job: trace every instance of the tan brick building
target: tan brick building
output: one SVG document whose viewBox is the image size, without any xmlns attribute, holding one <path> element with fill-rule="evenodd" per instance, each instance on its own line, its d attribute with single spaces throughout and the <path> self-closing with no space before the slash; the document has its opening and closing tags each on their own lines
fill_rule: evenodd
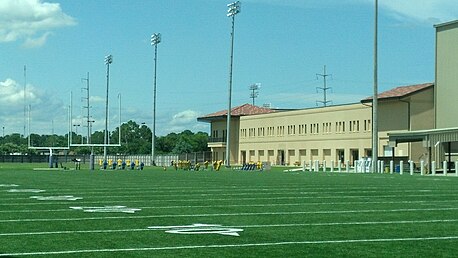
<svg viewBox="0 0 458 258">
<path fill-rule="evenodd" d="M 231 112 L 231 164 L 241 164 L 252 161 L 268 161 L 276 165 L 289 165 L 317 160 L 329 162 L 344 162 L 348 160 L 352 164 L 355 160 L 371 156 L 372 142 L 371 138 L 372 124 L 371 97 L 358 103 L 296 110 L 275 110 L 253 106 L 248 104 L 233 108 Z M 394 130 L 428 129 L 434 126 L 433 83 L 399 87 L 379 94 L 379 143 L 381 156 L 393 157 L 393 148 L 389 146 L 387 133 Z M 226 137 L 226 111 L 221 111 L 200 117 L 198 121 L 211 123 L 211 135 L 209 146 L 213 153 L 213 160 L 221 160 L 225 159 Z M 423 153 L 422 146 L 414 143 L 400 144 L 395 150 L 394 155 L 414 160 Z"/>
</svg>

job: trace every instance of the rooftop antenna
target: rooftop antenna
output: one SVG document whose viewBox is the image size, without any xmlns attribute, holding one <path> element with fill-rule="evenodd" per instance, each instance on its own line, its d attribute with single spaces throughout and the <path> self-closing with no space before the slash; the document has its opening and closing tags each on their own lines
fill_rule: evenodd
<svg viewBox="0 0 458 258">
<path fill-rule="evenodd" d="M 260 83 L 256 83 L 251 85 L 250 84 L 249 90 L 251 91 L 250 96 L 251 99 L 252 97 L 252 104 L 254 107 L 255 103 L 255 98 L 257 98 L 259 94 L 259 89 L 261 88 L 261 84 Z"/>
<path fill-rule="evenodd" d="M 333 101 L 327 100 L 327 91 L 331 89 L 331 88 L 327 86 L 327 77 L 331 75 L 329 74 L 327 74 L 326 71 L 326 65 L 324 65 L 324 70 L 323 74 L 316 74 L 316 75 L 318 79 L 318 75 L 319 76 L 323 77 L 323 81 L 324 83 L 323 87 L 317 87 L 317 91 L 320 90 L 324 91 L 323 92 L 323 101 L 317 101 L 317 106 L 319 102 L 320 103 L 325 107 L 329 104 L 327 103 L 331 103 Z"/>
</svg>

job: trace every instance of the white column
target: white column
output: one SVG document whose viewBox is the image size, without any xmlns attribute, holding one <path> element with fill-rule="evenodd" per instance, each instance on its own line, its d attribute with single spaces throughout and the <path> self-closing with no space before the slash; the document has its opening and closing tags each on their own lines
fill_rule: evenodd
<svg viewBox="0 0 458 258">
<path fill-rule="evenodd" d="M 312 160 L 309 160 L 309 171 L 312 172 L 313 170 L 313 165 Z"/>
<path fill-rule="evenodd" d="M 302 171 L 304 171 L 305 173 L 306 169 L 306 161 L 303 161 L 303 166 Z"/>
<path fill-rule="evenodd" d="M 342 172 L 341 163 L 339 159 L 338 164 L 338 172 L 341 173 Z M 457 175 L 458 175 L 458 174 L 457 173 Z"/>
<path fill-rule="evenodd" d="M 458 176 L 458 161 L 455 161 L 455 175 Z"/>
<path fill-rule="evenodd" d="M 424 162 L 425 161 L 421 160 L 420 165 L 421 166 L 420 170 L 422 177 L 425 173 L 424 168 Z"/>
<path fill-rule="evenodd" d="M 411 160 L 409 160 L 409 163 L 410 175 L 413 175 L 414 173 L 414 162 Z"/>
<path fill-rule="evenodd" d="M 434 175 L 436 174 L 436 163 L 437 162 L 433 161 L 431 163 L 431 171 L 432 169 L 431 174 Z"/>
<path fill-rule="evenodd" d="M 349 160 L 346 160 L 346 172 L 349 173 L 350 169 L 350 164 Z"/>
<path fill-rule="evenodd" d="M 323 172 L 326 172 L 326 160 L 323 160 Z"/>
<path fill-rule="evenodd" d="M 401 159 L 400 163 L 399 167 L 400 166 L 399 170 L 400 168 L 399 172 L 400 170 L 400 175 L 403 175 L 403 165 L 404 165 L 402 160 Z"/>
<path fill-rule="evenodd" d="M 332 160 L 330 166 L 330 171 L 331 173 L 334 172 L 334 160 Z"/>
<path fill-rule="evenodd" d="M 379 172 L 383 174 L 384 172 L 384 161 L 382 161 L 384 160 L 380 161 L 380 169 L 381 171 Z"/>
<path fill-rule="evenodd" d="M 393 174 L 394 172 L 394 161 L 392 160 L 390 160 L 390 174 Z"/>
<path fill-rule="evenodd" d="M 447 161 L 443 161 L 443 170 L 444 172 L 443 173 L 445 177 L 447 174 L 448 165 Z"/>
</svg>

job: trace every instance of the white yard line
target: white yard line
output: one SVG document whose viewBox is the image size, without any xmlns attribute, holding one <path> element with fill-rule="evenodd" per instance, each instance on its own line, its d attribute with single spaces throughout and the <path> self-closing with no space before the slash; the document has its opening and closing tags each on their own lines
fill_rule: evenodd
<svg viewBox="0 0 458 258">
<path fill-rule="evenodd" d="M 445 223 L 458 222 L 458 219 L 446 219 L 442 220 L 425 220 L 417 221 L 419 220 L 387 221 L 370 221 L 348 222 L 340 222 L 318 223 L 304 223 L 282 224 L 275 224 L 253 225 L 236 225 L 224 226 L 231 228 L 259 228 L 282 227 L 293 227 L 326 226 L 358 225 L 380 225 L 403 224 L 415 224 L 438 223 Z M 34 232 L 24 232 L 0 233 L 0 236 L 4 237 L 7 236 L 19 236 L 42 235 L 65 234 L 107 233 L 126 232 L 130 232 L 151 231 L 153 230 L 160 231 L 165 229 L 153 229 L 145 228 L 143 229 L 123 229 L 87 230 L 65 231 L 56 231 Z"/>
<path fill-rule="evenodd" d="M 346 210 L 324 211 L 303 211 L 281 212 L 253 212 L 231 213 L 200 214 L 168 214 L 158 215 L 136 216 L 118 216 L 96 217 L 67 218 L 62 218 L 18 219 L 12 219 L 0 220 L 0 223 L 10 223 L 17 222 L 21 223 L 26 222 L 38 222 L 71 221 L 101 220 L 115 219 L 134 219 L 157 218 L 170 218 L 193 217 L 212 217 L 235 216 L 259 216 L 263 215 L 267 216 L 276 215 L 292 215 L 315 214 L 339 214 L 362 213 L 382 213 L 405 212 L 432 211 L 454 211 L 458 210 L 457 206 L 452 208 L 423 208 L 401 209 L 391 209 L 379 210 L 375 209 L 365 210 Z"/>
<path fill-rule="evenodd" d="M 156 194 L 152 196 L 157 197 L 189 197 L 194 196 L 198 197 L 209 196 L 242 196 L 265 195 L 318 195 L 331 194 L 335 195 L 348 194 L 358 194 L 377 193 L 381 192 L 377 190 L 364 190 L 362 191 L 290 191 L 276 192 L 272 191 L 258 192 L 242 192 L 244 191 L 233 193 L 188 193 L 184 192 L 179 194 Z M 454 195 L 458 195 L 455 190 L 443 190 L 439 191 L 435 190 L 428 190 L 425 189 L 421 190 L 392 190 L 382 191 L 386 194 L 391 194 L 389 193 L 397 194 L 401 193 L 404 197 L 404 193 L 431 193 L 431 194 L 440 192 L 441 193 L 449 193 Z M 131 195 L 106 195 L 98 196 L 98 198 L 134 198 L 139 196 L 137 195 L 132 195 L 132 192 L 126 192 Z M 20 197 L 6 198 L 1 198 L 6 201 L 11 200 L 22 200 L 27 199 L 30 197 L 21 195 Z M 96 196 L 99 192 L 77 192 L 78 195 L 86 195 Z M 139 194 L 144 195 L 150 192 L 147 191 L 139 192 Z M 67 195 L 71 194 L 65 193 L 54 193 L 52 194 Z"/>
<path fill-rule="evenodd" d="M 240 201 L 263 200 L 281 200 L 308 199 L 347 199 L 368 198 L 372 199 L 377 198 L 400 198 L 400 195 L 394 195 L 365 195 L 343 196 L 297 196 L 275 197 L 259 197 L 237 198 L 206 198 L 205 201 Z M 143 200 L 131 200 L 121 201 L 124 203 L 136 203 L 165 202 L 169 203 L 172 202 L 201 202 L 204 200 L 202 198 L 190 199 L 181 198 L 179 199 L 166 199 L 152 200 L 150 199 L 145 201 Z M 75 202 L 46 202 L 19 203 L 4 203 L 0 204 L 0 206 L 26 206 L 31 205 L 58 204 L 64 204 L 69 203 L 75 204 Z M 403 198 L 407 197 L 422 198 L 426 197 L 426 198 L 430 199 L 433 197 L 456 197 L 458 193 L 454 194 L 426 194 L 416 195 L 410 194 L 402 195 Z M 111 203 L 114 201 L 98 201 L 90 202 L 87 197 L 85 203 L 105 203 L 109 202 Z M 131 198 L 137 198 L 140 196 L 135 196 Z M 120 202 L 117 199 L 116 202 Z"/>
<path fill-rule="evenodd" d="M 19 256 L 42 255 L 55 255 L 70 254 L 93 253 L 99 253 L 103 252 L 107 253 L 122 252 L 136 252 L 151 251 L 172 250 L 195 249 L 233 248 L 250 247 L 270 246 L 289 245 L 306 245 L 329 244 L 363 243 L 372 242 L 389 242 L 412 241 L 432 241 L 457 240 L 458 236 L 438 236 L 436 237 L 401 238 L 364 239 L 333 240 L 303 241 L 279 242 L 256 243 L 238 244 L 216 245 L 204 245 L 182 246 L 153 247 L 133 248 L 105 249 L 70 250 L 58 251 L 29 252 L 17 253 L 8 253 L 0 254 L 0 256 Z"/>
<path fill-rule="evenodd" d="M 457 200 L 447 200 L 425 201 L 371 201 L 349 202 L 337 202 L 315 203 L 273 203 L 251 204 L 231 204 L 209 205 L 186 205 L 164 206 L 148 206 L 136 207 L 143 209 L 172 209 L 195 208 L 213 208 L 236 207 L 267 207 L 302 206 L 310 206 L 343 205 L 352 205 L 383 204 L 420 204 L 435 205 L 443 203 L 447 203 L 458 202 L 458 198 Z M 69 209 L 48 209 L 44 210 L 36 209 L 28 209 L 26 210 L 1 210 L 0 213 L 20 213 L 43 212 L 73 212 Z M 93 204 L 95 202 L 78 202 L 78 206 L 79 205 Z M 116 201 L 119 203 L 124 203 L 124 201 Z M 51 203 L 41 203 L 39 204 L 43 204 L 52 204 Z M 59 203 L 62 205 L 67 203 Z M 52 203 L 53 205 L 58 203 Z M 106 201 L 102 203 L 107 203 Z"/>
</svg>

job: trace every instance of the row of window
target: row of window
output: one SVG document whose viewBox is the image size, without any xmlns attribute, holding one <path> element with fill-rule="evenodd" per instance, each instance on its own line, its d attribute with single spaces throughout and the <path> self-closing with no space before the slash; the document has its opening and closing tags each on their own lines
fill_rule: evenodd
<svg viewBox="0 0 458 258">
<path fill-rule="evenodd" d="M 332 122 L 316 123 L 309 124 L 291 125 L 286 126 L 286 133 L 290 136 L 298 134 L 299 135 L 306 135 L 308 134 L 313 135 L 324 134 L 339 133 L 352 132 L 367 132 L 371 131 L 371 120 L 367 119 L 362 121 L 358 120 L 344 121 L 339 121 L 334 124 Z M 247 137 L 252 138 L 258 136 L 258 137 L 271 136 L 285 136 L 285 126 L 271 126 L 264 128 L 265 127 L 253 128 L 249 128 L 247 133 L 247 129 L 240 129 L 240 137 L 243 138 Z M 296 132 L 296 126 L 298 129 Z"/>
</svg>

